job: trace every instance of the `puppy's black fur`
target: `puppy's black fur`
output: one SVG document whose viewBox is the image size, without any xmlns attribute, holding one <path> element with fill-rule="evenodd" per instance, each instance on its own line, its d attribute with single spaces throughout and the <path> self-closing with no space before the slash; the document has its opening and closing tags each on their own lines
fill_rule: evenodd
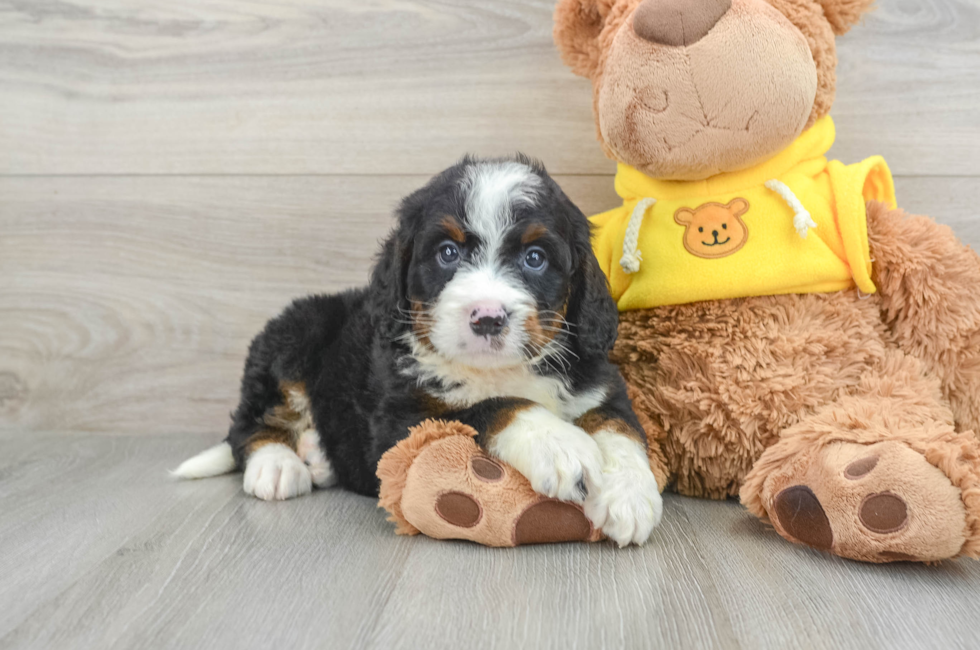
<svg viewBox="0 0 980 650">
<path fill-rule="evenodd" d="M 250 345 L 242 381 L 240 402 L 227 438 L 239 468 L 244 467 L 251 445 L 267 426 L 269 415 L 284 404 L 284 385 L 304 386 L 314 424 L 340 485 L 361 494 L 376 496 L 380 485 L 375 470 L 381 455 L 408 434 L 408 429 L 429 417 L 463 420 L 483 435 L 499 412 L 524 401 L 521 395 L 503 395 L 462 408 L 450 408 L 437 397 L 444 388 L 438 379 L 419 380 L 412 372 L 412 348 L 405 336 L 412 330 L 412 302 L 428 303 L 436 299 L 453 272 L 437 265 L 436 252 L 445 235 L 438 224 L 449 214 L 466 224 L 466 199 L 463 181 L 467 167 L 480 161 L 466 158 L 405 199 L 397 210 L 397 225 L 383 245 L 368 286 L 334 295 L 317 295 L 299 299 L 269 323 Z M 526 279 L 542 310 L 564 310 L 567 324 L 555 337 L 572 352 L 562 364 L 545 361 L 535 364 L 533 371 L 539 375 L 563 376 L 572 394 L 605 387 L 606 402 L 595 411 L 603 416 L 621 421 L 637 432 L 643 432 L 630 406 L 622 378 L 607 358 L 617 335 L 617 311 L 591 247 L 589 221 L 539 165 L 523 157 L 517 160 L 532 167 L 542 182 L 534 205 L 521 207 L 516 220 L 543 224 L 548 233 L 534 243 L 547 249 L 550 272 Z"/>
</svg>

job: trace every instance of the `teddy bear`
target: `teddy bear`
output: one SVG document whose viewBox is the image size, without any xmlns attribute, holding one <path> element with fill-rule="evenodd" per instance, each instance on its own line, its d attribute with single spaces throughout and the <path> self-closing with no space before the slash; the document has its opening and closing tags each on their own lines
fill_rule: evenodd
<svg viewBox="0 0 980 650">
<path fill-rule="evenodd" d="M 658 485 L 688 496 L 721 499 L 738 496 L 747 509 L 791 542 L 866 562 L 933 561 L 980 554 L 980 321 L 980 259 L 945 227 L 897 209 L 892 177 L 884 160 L 875 156 L 850 166 L 825 157 L 836 136 L 829 112 L 835 94 L 835 37 L 851 29 L 870 8 L 871 0 L 559 0 L 555 13 L 554 38 L 565 63 L 592 82 L 595 124 L 600 146 L 618 164 L 615 186 L 623 204 L 594 217 L 594 248 L 620 310 L 619 337 L 612 351 L 647 437 L 649 460 Z M 468 540 L 494 546 L 603 538 L 579 507 L 538 496 L 523 477 L 476 446 L 475 431 L 459 423 L 428 421 L 390 451 L 380 463 L 381 499 L 399 533 Z"/>
<path fill-rule="evenodd" d="M 737 496 L 751 513 L 769 522 L 784 539 L 848 558 L 870 562 L 929 561 L 980 554 L 980 300 L 980 259 L 945 227 L 897 209 L 891 174 L 880 156 L 849 165 L 825 158 L 835 136 L 830 110 L 835 93 L 835 37 L 851 29 L 870 8 L 871 0 L 558 0 L 554 38 L 566 65 L 591 81 L 597 138 L 607 156 L 618 162 L 615 186 L 623 205 L 594 217 L 594 247 L 620 310 L 619 338 L 611 355 L 627 381 L 633 405 L 646 430 L 654 472 L 682 495 L 720 499 Z"/>
</svg>

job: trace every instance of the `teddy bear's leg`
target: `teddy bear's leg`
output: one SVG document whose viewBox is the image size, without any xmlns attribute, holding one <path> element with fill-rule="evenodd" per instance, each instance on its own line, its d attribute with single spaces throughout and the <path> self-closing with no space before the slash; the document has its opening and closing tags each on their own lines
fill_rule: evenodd
<svg viewBox="0 0 980 650">
<path fill-rule="evenodd" d="M 980 432 L 980 290 L 980 256 L 957 240 L 951 229 L 923 216 L 910 216 L 899 210 L 890 210 L 881 203 L 868 203 L 868 226 L 876 285 L 879 289 L 882 318 L 898 344 L 905 352 L 923 361 L 927 372 L 939 377 L 944 395 L 949 400 L 958 429 Z"/>
<path fill-rule="evenodd" d="M 533 490 L 527 479 L 507 464 L 491 457 L 475 443 L 476 430 L 460 423 L 429 420 L 412 429 L 410 436 L 384 454 L 377 470 L 381 483 L 379 505 L 387 510 L 399 534 L 422 534 L 439 539 L 464 539 L 490 546 L 513 546 L 538 543 L 574 541 L 597 541 L 602 535 L 588 520 L 580 506 L 544 497 Z"/>
<path fill-rule="evenodd" d="M 743 504 L 757 516 L 769 519 L 782 537 L 848 558 L 872 562 L 904 560 L 933 561 L 964 555 L 974 557 L 980 556 L 980 447 L 973 432 L 957 432 L 936 380 L 924 376 L 920 362 L 895 349 L 890 351 L 881 367 L 863 377 L 859 391 L 825 407 L 784 431 L 777 442 L 765 451 L 745 480 L 740 494 Z"/>
</svg>

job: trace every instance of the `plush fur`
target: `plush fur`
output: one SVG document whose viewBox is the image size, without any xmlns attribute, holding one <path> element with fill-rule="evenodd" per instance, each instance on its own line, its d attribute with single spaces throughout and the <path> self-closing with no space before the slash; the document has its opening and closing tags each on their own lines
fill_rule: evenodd
<svg viewBox="0 0 980 650">
<path fill-rule="evenodd" d="M 827 294 L 764 296 L 678 305 L 621 313 L 620 334 L 612 355 L 627 381 L 630 397 L 647 434 L 652 468 L 682 494 L 713 498 L 739 496 L 752 513 L 769 520 L 788 540 L 864 561 L 932 560 L 980 554 L 980 449 L 976 434 L 980 425 L 980 259 L 944 226 L 873 202 L 867 205 L 867 225 L 876 294 L 868 296 L 853 290 Z M 708 135 L 709 145 L 660 147 L 687 127 L 678 119 L 633 115 L 659 107 L 603 100 L 604 93 L 644 93 L 646 98 L 694 80 L 698 104 L 719 121 L 730 106 L 743 110 L 724 84 L 701 83 L 688 65 L 665 65 L 665 61 L 711 60 L 729 72 L 746 61 L 769 68 L 751 73 L 761 78 L 791 68 L 800 84 L 809 78 L 795 60 L 747 58 L 725 35 L 742 30 L 768 42 L 803 39 L 817 86 L 798 129 L 808 128 L 831 108 L 835 87 L 835 34 L 845 33 L 870 7 L 870 0 L 732 0 L 731 10 L 698 39 L 675 39 L 675 45 L 647 41 L 634 32 L 633 21 L 641 4 L 651 6 L 666 0 L 561 0 L 555 12 L 555 40 L 568 66 L 594 83 L 593 103 L 600 142 L 608 155 L 655 177 L 710 181 L 712 175 L 779 153 L 778 138 L 759 137 L 757 148 L 744 147 L 727 133 Z M 787 117 L 799 115 L 796 106 L 766 95 Z M 759 126 L 769 133 L 782 122 L 776 117 Z M 637 165 L 634 156 L 646 151 L 658 155 Z M 612 123 L 628 133 L 610 138 Z"/>
<path fill-rule="evenodd" d="M 589 223 L 538 163 L 522 157 L 499 160 L 465 159 L 401 202 L 395 229 L 384 243 L 368 287 L 336 294 L 299 299 L 269 323 L 250 345 L 241 388 L 241 397 L 226 442 L 231 454 L 213 449 L 179 467 L 175 474 L 193 479 L 237 468 L 243 469 L 245 491 L 265 500 L 289 499 L 335 483 L 358 494 L 379 495 L 378 460 L 425 420 L 436 417 L 472 428 L 481 447 L 522 473 L 539 495 L 582 504 L 596 527 L 606 525 L 620 544 L 645 542 L 660 516 L 660 493 L 648 463 L 644 436 L 627 396 L 625 383 L 607 357 L 617 335 L 617 312 L 591 247 Z M 414 505 L 437 517 L 438 501 Z M 440 478 L 429 474 L 422 479 L 427 486 L 440 484 Z M 468 513 L 468 495 L 454 501 Z"/>
</svg>

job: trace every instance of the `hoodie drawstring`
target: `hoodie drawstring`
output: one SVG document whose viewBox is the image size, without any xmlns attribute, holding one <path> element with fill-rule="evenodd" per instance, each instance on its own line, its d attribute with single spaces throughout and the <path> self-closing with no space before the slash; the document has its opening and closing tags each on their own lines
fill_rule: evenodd
<svg viewBox="0 0 980 650">
<path fill-rule="evenodd" d="M 642 256 L 638 248 L 638 236 L 646 211 L 656 203 L 656 198 L 642 198 L 637 203 L 633 210 L 624 236 L 623 253 L 620 264 L 626 274 L 636 273 L 639 269 Z"/>
<path fill-rule="evenodd" d="M 808 228 L 816 228 L 817 224 L 796 196 L 788 186 L 779 180 L 772 179 L 765 182 L 763 186 L 776 193 L 787 203 L 794 213 L 794 227 L 801 238 L 806 239 L 808 232 Z"/>
</svg>

